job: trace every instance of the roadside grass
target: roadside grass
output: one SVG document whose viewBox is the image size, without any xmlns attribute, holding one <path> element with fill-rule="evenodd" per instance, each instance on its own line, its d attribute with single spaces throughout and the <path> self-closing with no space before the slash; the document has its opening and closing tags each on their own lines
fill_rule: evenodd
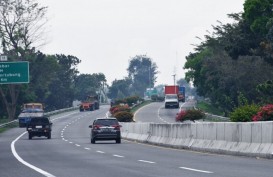
<svg viewBox="0 0 273 177">
<path fill-rule="evenodd" d="M 197 108 L 198 108 L 205 112 L 216 115 L 221 116 L 223 116 L 224 113 L 219 109 L 218 109 L 212 105 L 208 103 L 201 101 L 203 102 L 198 102 L 197 104 Z"/>
<path fill-rule="evenodd" d="M 148 100 L 146 101 L 145 101 L 138 105 L 132 108 L 130 112 L 133 114 L 139 109 L 144 106 L 149 104 L 153 102 L 149 100 Z"/>
<path fill-rule="evenodd" d="M 0 133 L 1 133 L 9 129 L 13 128 L 18 127 L 18 122 L 14 122 L 12 123 L 7 125 L 3 127 L 0 127 Z M 5 119 L 0 119 L 0 124 L 3 124 L 8 122 L 11 120 Z"/>
</svg>

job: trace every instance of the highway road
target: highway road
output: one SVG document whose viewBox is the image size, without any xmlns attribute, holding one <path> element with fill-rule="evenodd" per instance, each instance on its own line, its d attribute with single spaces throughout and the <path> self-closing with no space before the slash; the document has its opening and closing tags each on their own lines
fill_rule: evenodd
<svg viewBox="0 0 273 177">
<path fill-rule="evenodd" d="M 0 177 L 38 177 L 42 176 L 55 177 L 85 177 L 89 176 L 98 177 L 107 177 L 111 176 L 126 177 L 228 177 L 272 177 L 273 171 L 272 166 L 273 160 L 219 155 L 164 148 L 122 140 L 122 144 L 117 144 L 113 141 L 99 141 L 95 144 L 90 144 L 90 130 L 88 127 L 95 118 L 105 116 L 110 106 L 101 106 L 101 109 L 91 112 L 74 112 L 66 113 L 52 117 L 53 125 L 52 139 L 35 137 L 29 141 L 24 129 L 20 128 L 15 128 L 0 134 Z M 158 112 L 152 108 L 160 108 L 163 103 L 154 103 L 141 109 L 137 114 L 137 120 L 149 120 L 156 122 L 165 123 L 156 117 Z M 174 121 L 170 116 L 167 120 L 169 113 L 174 112 L 178 110 L 160 110 L 159 115 L 167 121 Z M 147 115 L 142 113 L 148 108 L 152 112 Z"/>
<path fill-rule="evenodd" d="M 195 102 L 193 101 L 188 101 L 190 102 L 180 103 L 180 108 L 170 108 L 166 109 L 164 106 L 164 102 L 155 102 L 143 107 L 136 112 L 135 116 L 135 120 L 138 122 L 143 122 L 162 123 L 177 123 L 175 120 L 176 114 L 182 109 L 186 110 L 187 109 L 192 108 L 195 106 Z M 191 121 L 186 121 L 183 123 L 188 123 Z"/>
</svg>

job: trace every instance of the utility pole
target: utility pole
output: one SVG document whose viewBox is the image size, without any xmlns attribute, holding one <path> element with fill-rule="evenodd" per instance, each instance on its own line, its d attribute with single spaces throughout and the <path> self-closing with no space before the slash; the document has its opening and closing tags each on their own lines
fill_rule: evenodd
<svg viewBox="0 0 273 177">
<path fill-rule="evenodd" d="M 175 85 L 175 80 L 176 74 L 171 75 L 173 76 L 174 80 L 174 86 L 176 86 L 176 83 Z M 175 94 L 177 92 L 176 89 L 176 87 L 175 88 Z"/>
</svg>

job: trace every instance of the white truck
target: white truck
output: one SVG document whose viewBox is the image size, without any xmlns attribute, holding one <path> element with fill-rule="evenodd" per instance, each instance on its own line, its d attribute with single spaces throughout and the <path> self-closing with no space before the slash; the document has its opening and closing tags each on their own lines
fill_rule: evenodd
<svg viewBox="0 0 273 177">
<path fill-rule="evenodd" d="M 178 95 L 176 94 L 165 94 L 165 108 L 173 107 L 175 108 L 179 108 L 179 104 Z"/>
</svg>

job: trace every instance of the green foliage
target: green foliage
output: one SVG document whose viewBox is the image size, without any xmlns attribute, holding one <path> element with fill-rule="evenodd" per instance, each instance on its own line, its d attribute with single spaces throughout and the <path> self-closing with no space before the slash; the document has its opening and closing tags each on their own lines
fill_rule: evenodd
<svg viewBox="0 0 273 177">
<path fill-rule="evenodd" d="M 133 122 L 133 114 L 129 112 L 125 111 L 122 111 L 115 113 L 114 116 L 119 122 Z"/>
<path fill-rule="evenodd" d="M 104 74 L 100 73 L 96 74 L 96 73 L 92 74 L 82 74 L 75 76 L 74 86 L 75 88 L 75 99 L 80 100 L 85 100 L 88 95 L 94 95 L 98 94 L 95 92 L 98 91 L 102 86 L 105 81 L 106 83 L 106 79 Z"/>
<path fill-rule="evenodd" d="M 205 112 L 211 113 L 212 114 L 221 116 L 223 115 L 223 111 L 218 108 L 215 106 L 211 104 L 207 103 L 203 101 L 197 103 L 197 108 Z"/>
<path fill-rule="evenodd" d="M 182 110 L 178 113 L 176 117 L 176 121 L 182 122 L 186 120 L 189 120 L 195 122 L 195 120 L 197 120 L 204 119 L 205 117 L 205 113 L 203 111 L 199 110 L 192 109 L 190 110 Z"/>
<path fill-rule="evenodd" d="M 250 104 L 252 105 L 247 105 L 241 106 L 237 108 L 232 112 L 230 114 L 230 120 L 234 122 L 248 122 L 252 121 L 252 117 L 259 111 L 259 106 L 254 104 Z"/>
<path fill-rule="evenodd" d="M 154 101 L 160 101 L 158 102 L 164 101 L 164 97 L 162 96 L 155 95 L 151 95 L 151 100 Z"/>
<path fill-rule="evenodd" d="M 260 98 L 264 104 L 268 104 L 273 102 L 273 81 L 271 80 L 266 81 L 265 83 L 259 84 L 256 88 L 259 94 Z"/>
<path fill-rule="evenodd" d="M 142 96 L 146 89 L 147 88 L 153 88 L 157 78 L 156 75 L 158 72 L 156 63 L 152 62 L 152 59 L 149 57 L 145 55 L 137 55 L 130 60 L 128 70 L 130 81 L 131 79 L 132 86 L 130 89 L 131 95 L 133 95 Z"/>
<path fill-rule="evenodd" d="M 127 104 L 128 106 L 132 106 L 138 102 L 144 100 L 138 96 L 129 96 L 131 97 L 122 98 L 124 99 L 119 99 L 115 100 L 115 105 L 123 104 Z"/>
<path fill-rule="evenodd" d="M 246 21 L 250 24 L 250 29 L 255 33 L 262 35 L 266 35 L 268 31 L 267 24 L 268 21 L 273 17 L 272 6 L 273 1 L 271 0 L 246 0 L 244 4 L 244 11 L 243 16 Z"/>
<path fill-rule="evenodd" d="M 132 81 L 128 78 L 124 78 L 126 79 L 116 80 L 115 79 L 112 83 L 112 84 L 109 88 L 108 97 L 112 99 L 119 99 L 130 96 L 130 92 L 129 90 L 131 82 Z"/>
</svg>

